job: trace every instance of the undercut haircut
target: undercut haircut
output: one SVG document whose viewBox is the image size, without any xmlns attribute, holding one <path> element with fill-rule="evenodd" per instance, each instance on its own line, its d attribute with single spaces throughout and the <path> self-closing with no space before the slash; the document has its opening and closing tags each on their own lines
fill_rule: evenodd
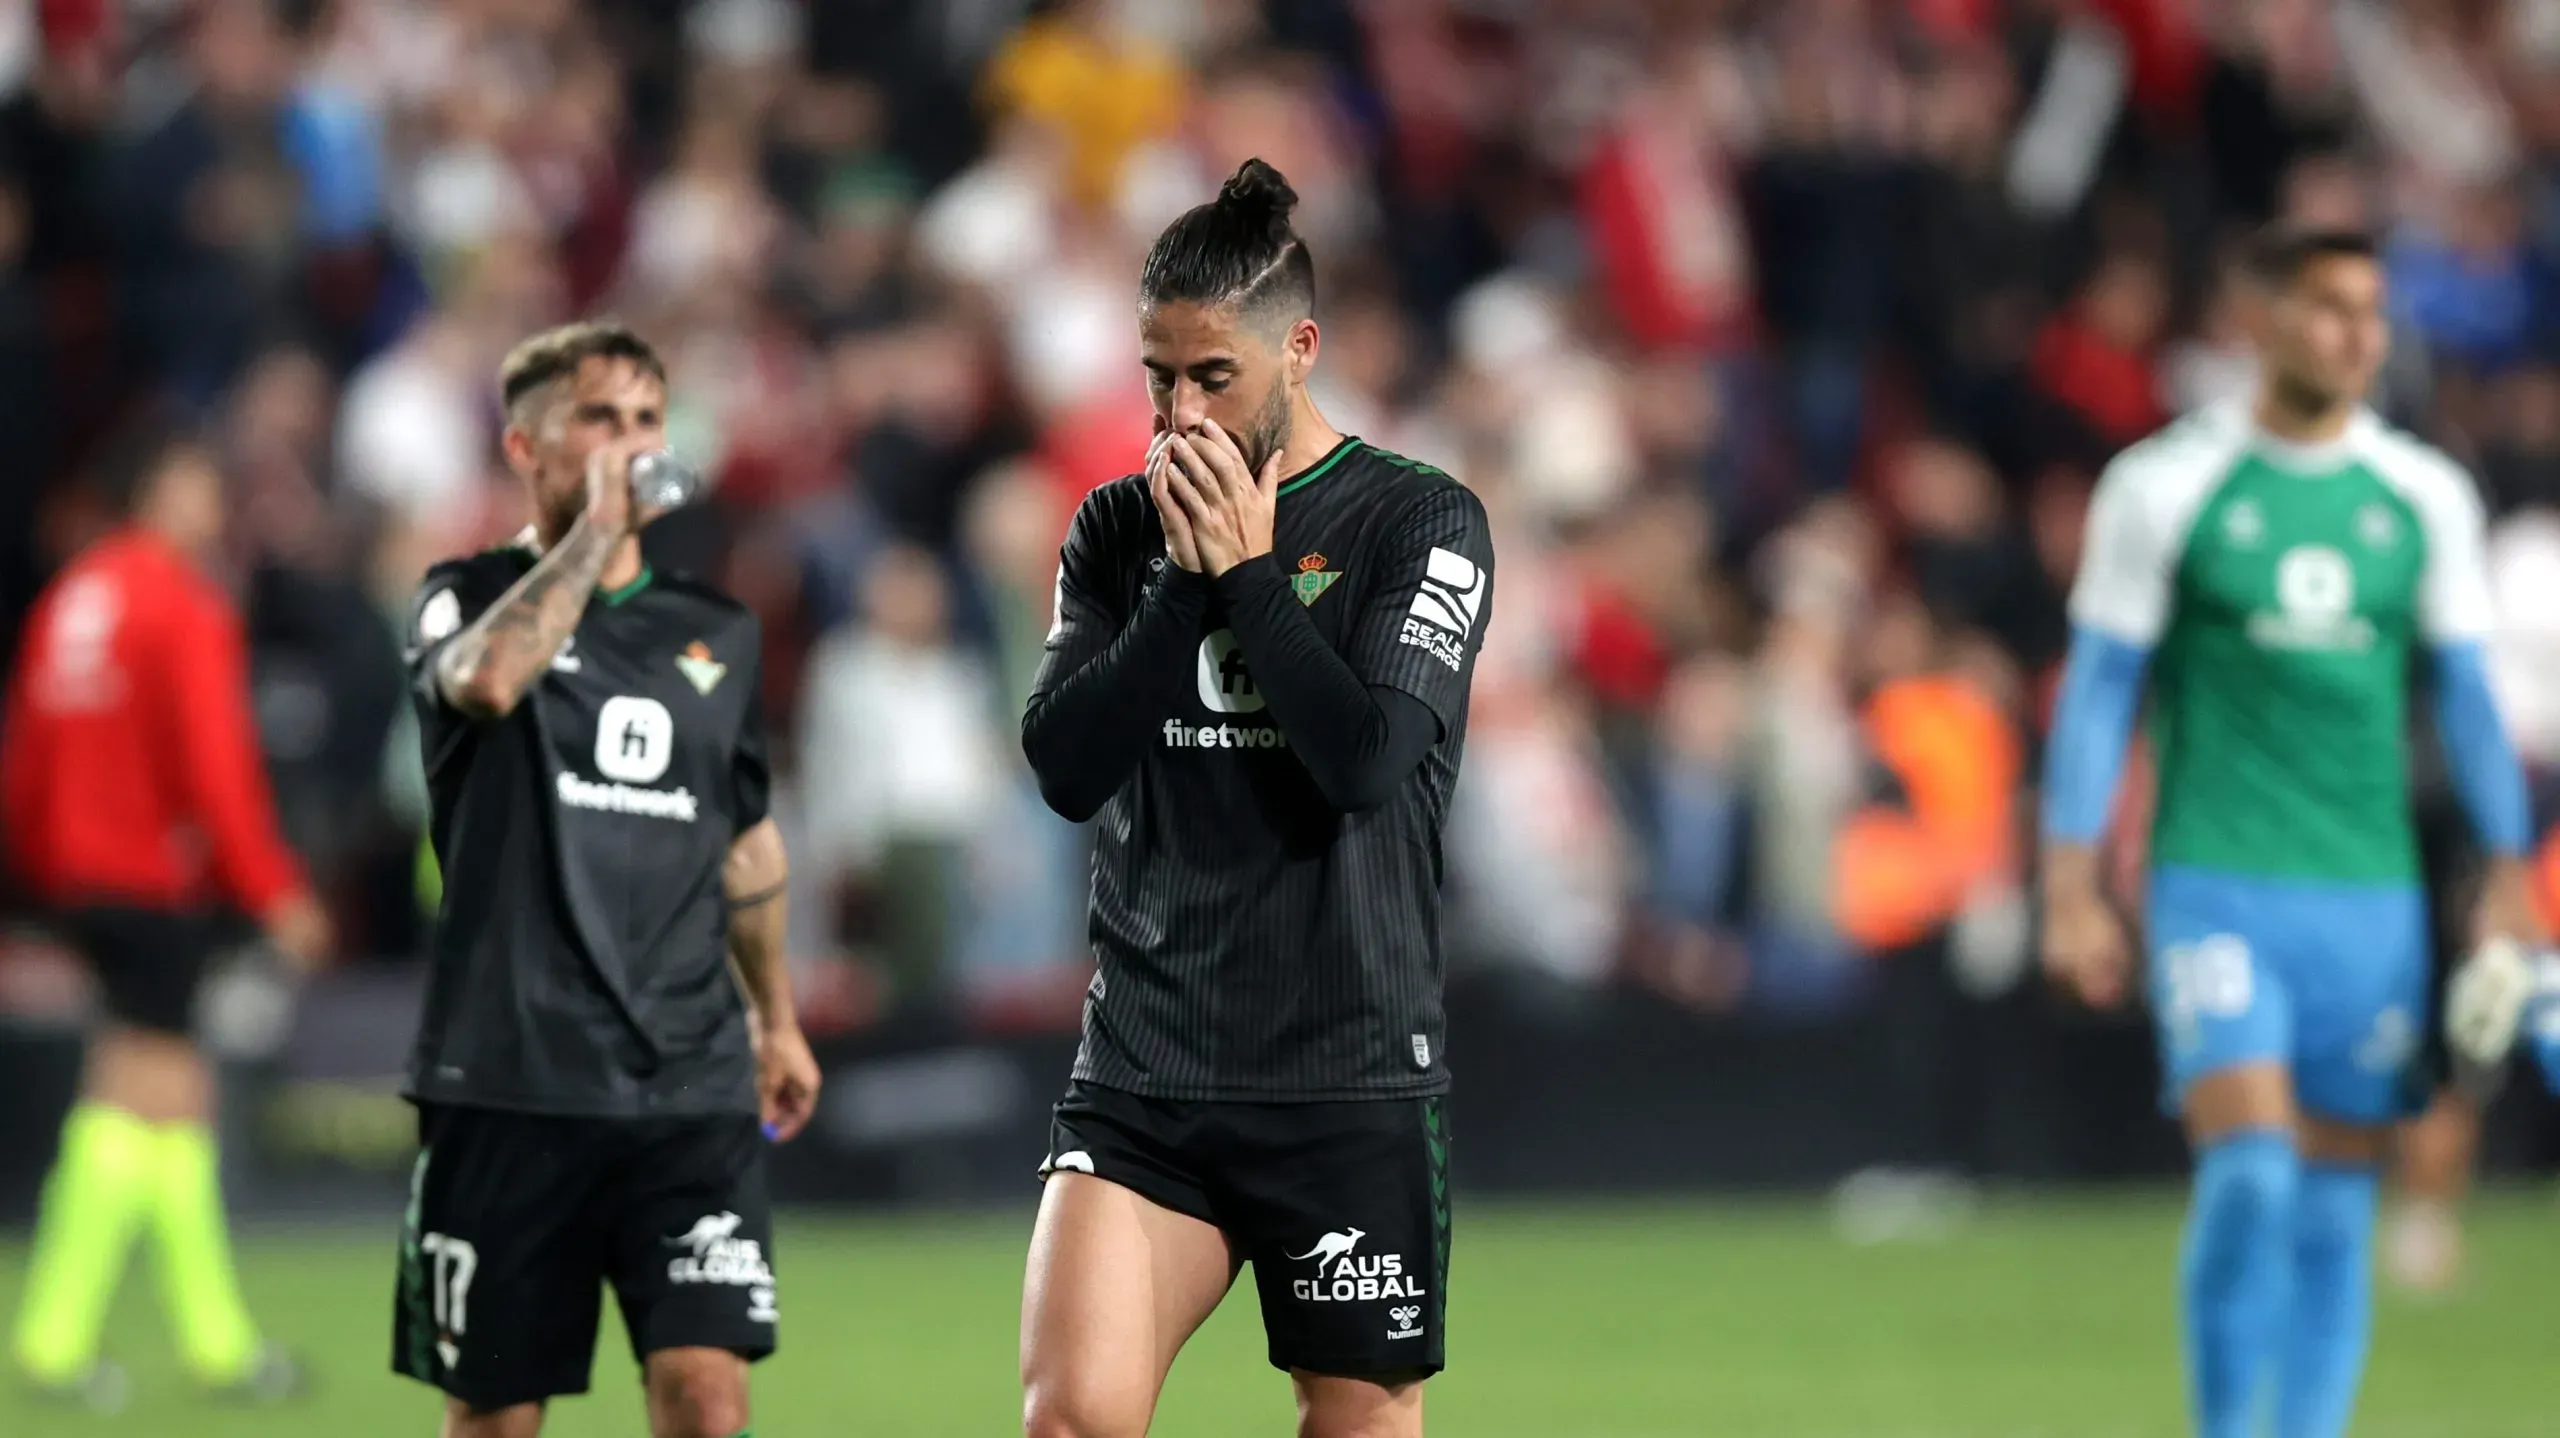
<svg viewBox="0 0 2560 1438">
<path fill-rule="evenodd" d="M 1140 282 L 1140 302 L 1148 306 L 1179 301 L 1232 309 L 1268 332 L 1313 314 L 1315 291 L 1312 257 L 1290 222 L 1298 197 L 1279 171 L 1259 158 L 1247 159 L 1223 185 L 1216 199 L 1185 212 L 1162 232 L 1146 258 Z"/>
<path fill-rule="evenodd" d="M 667 380 L 665 367 L 655 348 L 628 326 L 613 321 L 582 321 L 559 326 L 521 341 L 505 357 L 498 372 L 504 410 L 512 422 L 522 423 L 521 405 L 556 382 L 569 378 L 589 359 L 625 360 L 665 387 Z"/>
<path fill-rule="evenodd" d="M 2246 257 L 2247 272 L 2258 284 L 2277 290 L 2293 284 L 2313 262 L 2337 256 L 2373 260 L 2379 258 L 2379 246 L 2370 232 L 2349 228 L 2325 228 L 2307 229 L 2278 225 L 2261 232 L 2250 245 Z"/>
</svg>

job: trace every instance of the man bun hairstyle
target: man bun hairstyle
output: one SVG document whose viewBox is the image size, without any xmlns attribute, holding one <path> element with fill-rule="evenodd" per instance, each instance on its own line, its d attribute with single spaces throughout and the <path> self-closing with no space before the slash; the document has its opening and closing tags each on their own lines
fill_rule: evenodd
<svg viewBox="0 0 2560 1438">
<path fill-rule="evenodd" d="M 1141 277 L 1141 302 L 1148 305 L 1177 301 L 1232 308 L 1275 328 L 1313 314 L 1314 276 L 1311 255 L 1290 222 L 1298 197 L 1281 173 L 1260 158 L 1248 159 L 1225 181 L 1216 199 L 1187 211 L 1164 230 L 1147 256 Z"/>
<path fill-rule="evenodd" d="M 581 321 L 555 327 L 519 342 L 505 357 L 499 369 L 499 382 L 504 408 L 511 420 L 520 420 L 518 405 L 550 385 L 573 375 L 588 359 L 626 360 L 664 386 L 667 379 L 664 363 L 653 347 L 632 328 L 614 321 Z"/>
</svg>

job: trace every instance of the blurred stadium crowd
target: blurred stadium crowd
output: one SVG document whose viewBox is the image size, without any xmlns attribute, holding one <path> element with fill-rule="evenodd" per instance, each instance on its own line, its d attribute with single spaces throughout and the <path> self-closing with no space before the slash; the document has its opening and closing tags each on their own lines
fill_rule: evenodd
<svg viewBox="0 0 2560 1438">
<path fill-rule="evenodd" d="M 2178 411 L 2249 384 L 2230 259 L 2235 239 L 2274 216 L 2380 229 L 2401 313 L 2387 408 L 2476 467 L 2496 512 L 2503 693 L 2531 759 L 2560 762 L 2560 0 L 445 0 L 28 0 L 0 11 L 0 593 L 14 620 L 50 565 L 96 525 L 77 483 L 98 439 L 145 397 L 174 396 L 217 438 L 237 494 L 232 554 L 252 612 L 259 711 L 287 822 L 363 954 L 413 953 L 429 892 L 398 644 L 413 583 L 431 559 L 506 538 L 523 518 L 497 450 L 493 366 L 511 340 L 571 314 L 618 313 L 669 355 L 674 443 L 716 477 L 711 499 L 651 531 L 655 559 L 711 574 L 763 614 L 812 1026 L 926 1001 L 1029 1022 L 1071 1022 L 1081 982 L 1081 841 L 1038 803 L 1012 735 L 1046 624 L 1056 543 L 1080 494 L 1137 464 L 1149 423 L 1130 305 L 1144 244 L 1249 153 L 1288 174 L 1320 269 L 1321 403 L 1338 427 L 1445 466 L 1482 494 L 1498 528 L 1500 615 L 1482 660 L 1449 868 L 1458 960 L 1577 986 L 1637 982 L 1699 1008 L 1821 1013 L 1857 1001 L 1883 952 L 1934 945 L 1969 988 L 2013 985 L 2027 956 L 2020 878 L 2033 768 L 2088 487 L 2110 453 Z"/>
</svg>

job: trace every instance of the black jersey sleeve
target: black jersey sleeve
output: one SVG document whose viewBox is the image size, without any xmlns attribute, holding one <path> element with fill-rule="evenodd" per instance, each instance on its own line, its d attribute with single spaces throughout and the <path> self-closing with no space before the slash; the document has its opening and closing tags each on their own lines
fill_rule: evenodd
<svg viewBox="0 0 2560 1438">
<path fill-rule="evenodd" d="M 1053 622 L 1022 721 L 1022 746 L 1047 804 L 1062 816 L 1079 823 L 1099 811 L 1132 773 L 1191 673 L 1187 660 L 1208 601 L 1204 578 L 1144 552 L 1157 532 L 1143 520 L 1143 495 L 1124 482 L 1099 488 L 1079 506 L 1062 549 L 1056 580 Z M 1133 607 L 1120 598 L 1134 590 L 1139 596 Z M 1141 568 L 1150 571 L 1143 583 L 1132 583 Z"/>
<path fill-rule="evenodd" d="M 1424 702 L 1391 684 L 1367 684 L 1318 629 L 1269 554 L 1230 567 L 1216 583 L 1239 648 L 1249 662 L 1256 684 L 1295 754 L 1329 804 L 1345 812 L 1359 812 L 1383 803 L 1439 740 L 1442 721 Z"/>
<path fill-rule="evenodd" d="M 767 730 L 762 693 L 763 677 L 761 671 L 762 639 L 760 623 L 750 620 L 749 639 L 742 651 L 747 657 L 745 704 L 732 761 L 732 809 L 736 829 L 740 834 L 762 822 L 770 813 L 771 776 Z"/>
<path fill-rule="evenodd" d="M 1379 580 L 1368 589 L 1365 607 L 1348 633 L 1343 656 L 1365 683 L 1396 688 L 1426 704 L 1444 728 L 1455 728 L 1463 710 L 1474 660 L 1492 615 L 1493 555 L 1486 513 L 1476 495 L 1452 481 L 1442 481 L 1411 507 L 1376 549 Z"/>
</svg>

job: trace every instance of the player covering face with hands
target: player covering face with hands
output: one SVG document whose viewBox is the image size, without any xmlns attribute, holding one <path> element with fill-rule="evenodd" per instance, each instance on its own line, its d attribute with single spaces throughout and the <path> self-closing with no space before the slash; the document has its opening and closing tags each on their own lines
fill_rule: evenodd
<svg viewBox="0 0 2560 1438">
<path fill-rule="evenodd" d="M 1319 333 L 1310 321 L 1286 329 L 1278 353 L 1260 357 L 1264 394 L 1236 393 L 1241 363 L 1230 373 L 1210 373 L 1187 387 L 1174 380 L 1158 384 L 1167 397 L 1157 407 L 1145 474 L 1171 559 L 1186 570 L 1218 577 L 1240 562 L 1269 553 L 1284 449 L 1293 429 L 1292 396 L 1300 396 L 1316 355 Z M 1195 305 L 1155 306 L 1143 327 L 1159 349 L 1167 353 L 1219 351 L 1233 326 Z M 1341 438 L 1310 409 L 1310 448 L 1327 449 Z M 1218 421 L 1220 410 L 1247 427 L 1233 434 Z"/>
<path fill-rule="evenodd" d="M 1021 1353 L 1027 1431 L 1042 1438 L 1140 1438 L 1177 1351 L 1250 1264 L 1274 1364 L 1293 1377 L 1302 1433 L 1319 1438 L 1402 1438 L 1422 1432 L 1422 1381 L 1441 1367 L 1449 1250 L 1447 1074 L 1437 909 L 1441 828 L 1463 748 L 1468 676 L 1491 611 L 1492 556 L 1481 505 L 1444 473 L 1336 432 L 1306 393 L 1321 347 L 1311 258 L 1288 221 L 1294 195 L 1271 167 L 1254 160 L 1159 238 L 1139 278 L 1138 335 L 1156 418 L 1140 472 L 1099 488 L 1080 507 L 1061 551 L 1055 620 L 1024 717 L 1023 743 L 1046 800 L 1066 818 L 1097 821 L 1091 923 L 1096 969 L 1071 1085 L 1056 1110 L 1025 1286 Z"/>
<path fill-rule="evenodd" d="M 431 569 L 414 610 L 409 661 L 444 888 L 426 1008 L 405 1091 L 419 1107 L 421 1147 L 403 1231 L 395 1301 L 394 1368 L 446 1393 L 446 1438 L 525 1438 L 539 1430 L 549 1399 L 585 1391 L 606 1284 L 611 1284 L 644 1375 L 655 1438 L 734 1438 L 748 1428 L 747 1364 L 774 1351 L 779 1310 L 764 1163 L 765 1143 L 794 1136 L 813 1112 L 819 1075 L 797 1021 L 782 932 L 788 861 L 768 808 L 770 780 L 759 698 L 761 637 L 753 614 L 701 580 L 651 570 L 638 539 L 654 510 L 633 500 L 631 461 L 663 444 L 665 371 L 646 342 L 616 325 L 574 325 L 527 340 L 503 367 L 507 459 L 527 484 L 536 522 L 512 545 Z"/>
<path fill-rule="evenodd" d="M 2466 1068 L 2502 1060 L 2524 1002 L 2520 945 L 2539 937 L 2526 894 L 2526 791 L 2488 690 L 2480 645 L 2491 624 L 2477 489 L 2454 463 L 2363 406 L 2387 340 L 2382 270 L 2362 235 L 2274 234 L 2254 255 L 2254 322 L 2262 379 L 2254 399 L 2210 406 L 2124 452 L 2099 480 L 2071 605 L 2074 636 L 2048 752 L 2043 799 L 2045 958 L 2056 977 L 2094 1005 L 2111 1006 L 2145 984 L 2171 1087 L 2197 1162 L 2180 1283 L 2194 1426 L 2201 1438 L 2255 1438 L 2269 1412 L 2278 1438 L 2335 1438 L 2347 1430 L 2367 1346 L 2376 1165 L 2394 1125 L 2424 1102 L 2430 935 L 2408 779 L 2408 692 L 2423 677 L 2464 809 L 2492 861 L 2473 928 L 2482 946 L 2450 988 L 2443 1031 Z M 2130 930 L 2102 893 L 2098 852 L 2125 751 L 2144 709 L 2159 774 L 2142 923 Z"/>
</svg>

